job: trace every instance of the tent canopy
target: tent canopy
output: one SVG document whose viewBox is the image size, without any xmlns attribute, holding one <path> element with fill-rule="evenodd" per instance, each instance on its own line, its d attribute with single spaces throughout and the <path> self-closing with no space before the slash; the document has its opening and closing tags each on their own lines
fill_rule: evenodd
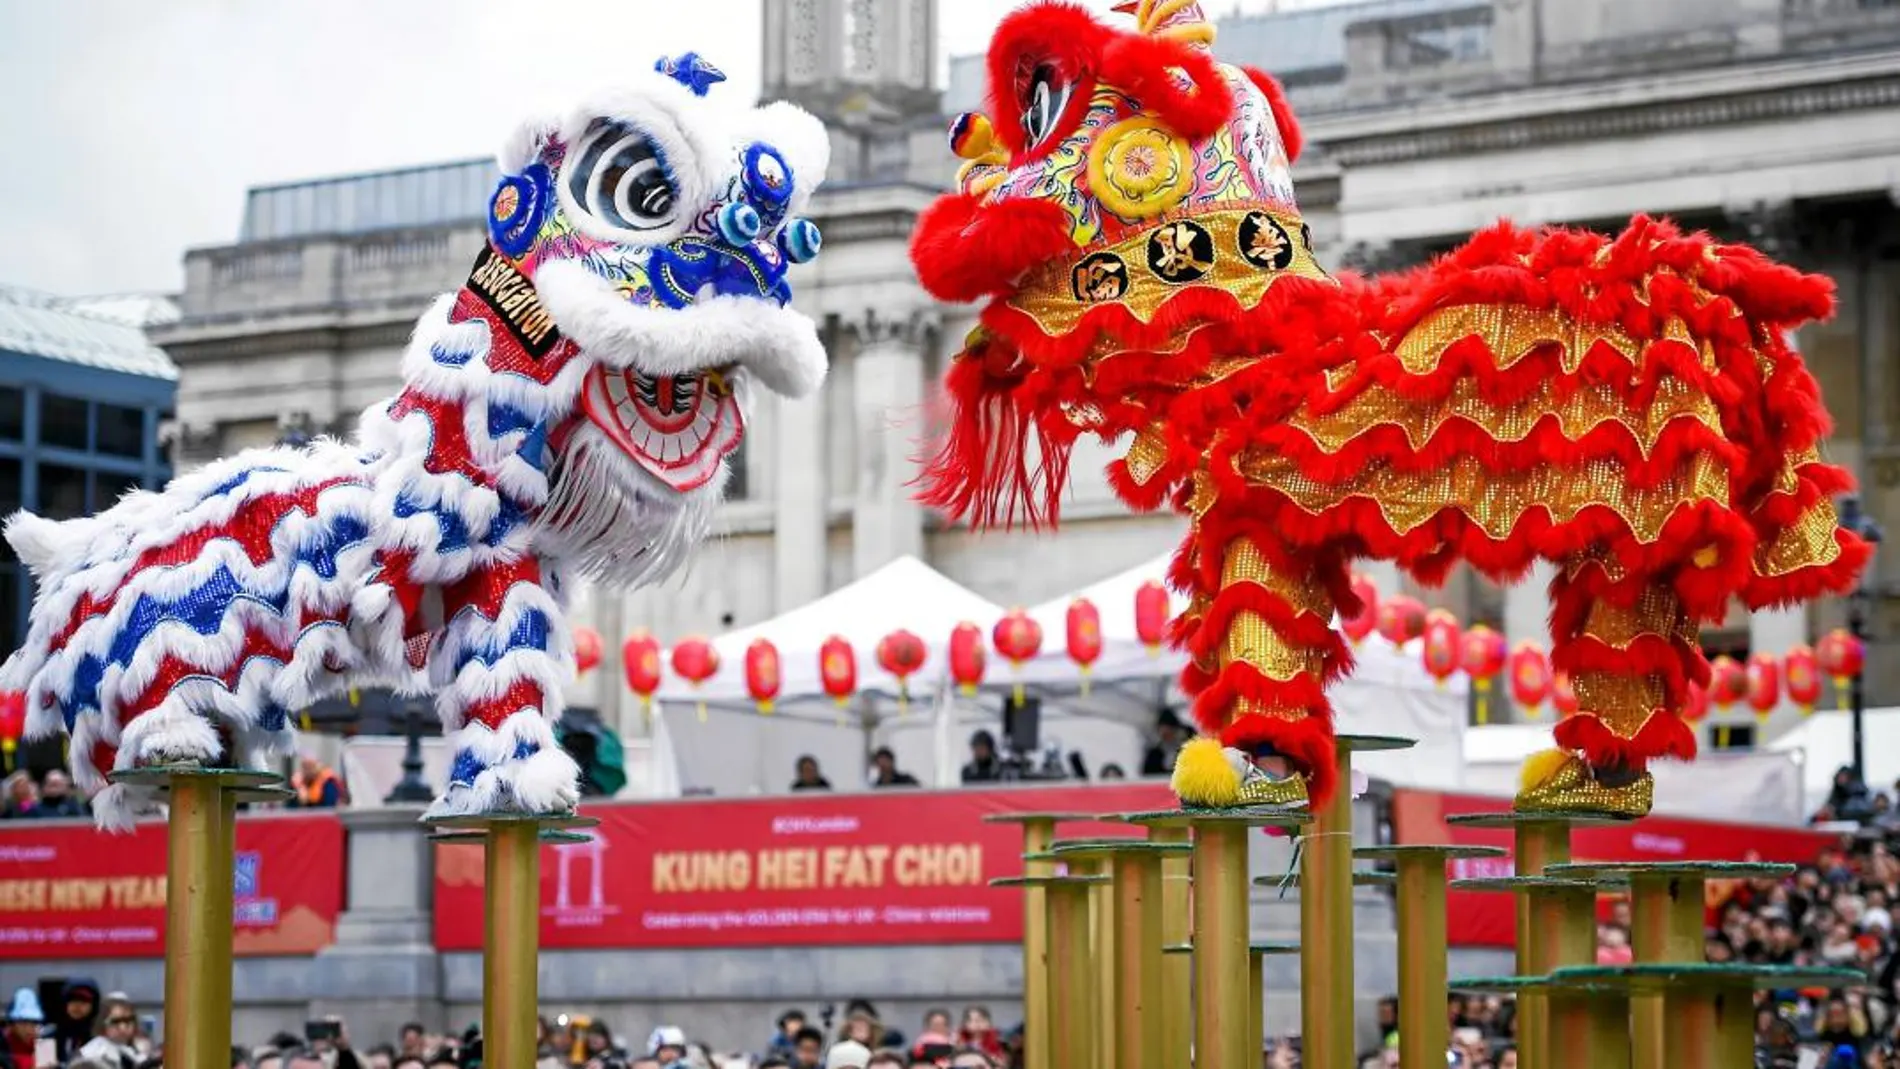
<svg viewBox="0 0 1900 1069">
<path fill-rule="evenodd" d="M 668 671 L 657 696 L 660 701 L 751 705 L 743 670 L 746 650 L 757 638 L 769 639 L 779 650 L 782 678 L 781 705 L 825 699 L 820 672 L 819 649 L 833 634 L 848 640 L 856 652 L 859 692 L 894 695 L 899 691 L 897 679 L 877 666 L 876 646 L 886 635 L 901 628 L 916 634 L 929 650 L 925 662 L 910 680 L 911 693 L 928 695 L 945 672 L 951 630 L 964 620 L 976 624 L 986 636 L 1005 610 L 955 582 L 913 556 L 903 556 L 820 599 L 754 625 L 733 631 L 712 640 L 721 662 L 716 676 L 696 688 Z"/>
</svg>

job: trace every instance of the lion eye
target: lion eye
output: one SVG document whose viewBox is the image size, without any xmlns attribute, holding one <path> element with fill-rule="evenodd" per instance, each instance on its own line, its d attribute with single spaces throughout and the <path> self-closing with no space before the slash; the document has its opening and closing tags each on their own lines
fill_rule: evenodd
<svg viewBox="0 0 1900 1069">
<path fill-rule="evenodd" d="M 1073 88 L 1052 65 L 1042 64 L 1036 67 L 1030 76 L 1026 96 L 1027 103 L 1021 118 L 1027 148 L 1033 149 L 1048 140 L 1067 107 Z"/>
<path fill-rule="evenodd" d="M 652 138 L 623 123 L 598 123 L 585 135 L 568 178 L 568 190 L 576 204 L 606 224 L 622 229 L 638 231 L 658 230 L 675 222 L 679 209 L 677 183 Z"/>
</svg>

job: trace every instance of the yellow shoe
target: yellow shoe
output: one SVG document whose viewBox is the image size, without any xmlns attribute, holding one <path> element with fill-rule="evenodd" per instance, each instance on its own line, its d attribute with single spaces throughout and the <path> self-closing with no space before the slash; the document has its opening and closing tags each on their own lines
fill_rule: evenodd
<svg viewBox="0 0 1900 1069">
<path fill-rule="evenodd" d="M 1623 783 L 1600 782 L 1593 770 L 1582 758 L 1564 751 L 1543 751 L 1527 758 L 1521 771 L 1521 786 L 1513 805 L 1515 812 L 1595 813 L 1636 818 L 1647 816 L 1653 805 L 1654 784 L 1652 775 L 1646 771 Z"/>
<path fill-rule="evenodd" d="M 1239 750 L 1224 748 L 1213 738 L 1197 737 L 1186 743 L 1177 756 L 1171 786 L 1184 808 L 1205 808 L 1216 809 L 1259 806 L 1283 807 L 1304 805 L 1307 800 L 1305 779 L 1297 774 L 1275 778 L 1255 766 L 1248 756 Z"/>
</svg>

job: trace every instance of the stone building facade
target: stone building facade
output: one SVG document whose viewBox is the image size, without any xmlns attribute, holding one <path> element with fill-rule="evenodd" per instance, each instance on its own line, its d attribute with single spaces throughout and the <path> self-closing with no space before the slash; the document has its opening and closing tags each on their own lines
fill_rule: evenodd
<svg viewBox="0 0 1900 1069">
<path fill-rule="evenodd" d="M 1329 7 L 1220 19 L 1220 53 L 1277 72 L 1288 84 L 1310 146 L 1295 172 L 1322 261 L 1373 270 L 1413 263 L 1498 218 L 1606 226 L 1647 211 L 1754 242 L 1838 281 L 1840 316 L 1800 337 L 1835 411 L 1831 456 L 1860 474 L 1872 518 L 1900 527 L 1900 8 L 1864 0 L 1364 0 Z M 1035 603 L 1152 557 L 1179 537 L 1171 518 L 1128 516 L 1096 474 L 1109 449 L 1076 457 L 1074 497 L 1059 535 L 981 535 L 945 527 L 909 501 L 906 488 L 934 379 L 973 319 L 967 308 L 938 305 L 916 285 L 905 251 L 913 221 L 955 169 L 943 141 L 944 115 L 980 105 L 980 57 L 956 57 L 938 86 L 935 0 L 765 0 L 764 91 L 812 107 L 834 130 L 834 169 L 814 209 L 827 238 L 824 257 L 794 272 L 798 304 L 821 323 L 834 363 L 821 399 L 786 405 L 762 399 L 716 539 L 682 580 L 587 608 L 607 636 L 644 626 L 666 639 L 747 625 L 815 598 L 908 552 L 1001 604 Z M 152 334 L 182 370 L 172 448 L 179 467 L 295 432 L 349 431 L 359 410 L 395 388 L 398 351 L 427 299 L 458 284 L 478 248 L 489 165 L 478 161 L 252 190 L 239 241 L 188 253 L 181 319 Z M 1463 576 L 1427 598 L 1524 638 L 1543 633 L 1542 576 L 1505 591 Z M 1841 605 L 1736 617 L 1710 634 L 1711 650 L 1781 650 L 1840 621 Z M 1900 703 L 1900 659 L 1887 657 L 1900 552 L 1884 553 L 1871 577 L 1873 704 Z M 610 644 L 593 702 L 635 724 Z"/>
</svg>

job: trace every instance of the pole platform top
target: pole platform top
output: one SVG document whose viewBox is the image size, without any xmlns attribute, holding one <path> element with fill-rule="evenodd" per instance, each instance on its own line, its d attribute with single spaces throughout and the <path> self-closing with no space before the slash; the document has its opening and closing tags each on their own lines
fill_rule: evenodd
<svg viewBox="0 0 1900 1069">
<path fill-rule="evenodd" d="M 1451 890 L 1483 892 L 1544 892 L 1585 895 L 1593 895 L 1604 888 L 1619 889 L 1625 885 L 1623 880 L 1612 878 L 1591 880 L 1531 875 L 1451 880 L 1448 885 Z"/>
<path fill-rule="evenodd" d="M 980 819 L 985 823 L 1005 823 L 1026 824 L 1043 822 L 1054 823 L 1069 823 L 1084 822 L 1101 823 L 1118 821 L 1119 817 L 1113 815 L 1083 812 L 1061 811 L 1063 812 L 1007 812 L 987 814 Z"/>
<path fill-rule="evenodd" d="M 1353 885 L 1361 887 L 1395 887 L 1397 883 L 1397 874 L 1392 872 L 1369 870 L 1355 870 L 1351 873 Z M 1284 885 L 1290 887 L 1297 885 L 1297 881 L 1284 874 L 1256 876 L 1251 880 L 1252 886 L 1278 888 Z"/>
<path fill-rule="evenodd" d="M 1417 746 L 1417 740 L 1394 736 L 1340 734 L 1335 736 L 1335 747 L 1342 753 L 1375 752 L 1409 749 Z"/>
<path fill-rule="evenodd" d="M 1499 847 L 1468 845 L 1391 845 L 1355 848 L 1353 852 L 1354 859 L 1396 861 L 1408 858 L 1428 858 L 1436 857 L 1447 860 L 1456 859 L 1489 858 L 1507 856 L 1507 851 Z"/>
<path fill-rule="evenodd" d="M 1462 814 L 1445 817 L 1447 825 L 1486 829 L 1529 827 L 1598 827 L 1630 823 L 1637 819 L 1626 815 L 1600 811 L 1564 811 L 1550 810 L 1522 811 L 1511 810 L 1495 812 Z"/>
<path fill-rule="evenodd" d="M 1192 852 L 1191 844 L 1184 843 L 1163 843 L 1137 839 L 1083 841 L 1054 844 L 1052 851 L 1059 859 L 1080 858 L 1094 858 L 1143 857 L 1158 858 L 1165 855 L 1186 855 Z"/>
<path fill-rule="evenodd" d="M 1850 968 L 1704 963 L 1653 963 L 1610 966 L 1571 966 L 1554 969 L 1549 979 L 1556 986 L 1610 987 L 1642 993 L 1708 993 L 1739 990 L 1795 988 L 1849 988 L 1866 986 L 1869 981 L 1864 971 Z"/>
<path fill-rule="evenodd" d="M 1628 993 L 1627 988 L 1612 984 L 1562 983 L 1546 976 L 1524 976 L 1520 977 L 1498 977 L 1463 979 L 1454 979 L 1447 985 L 1450 991 L 1490 994 L 1519 994 L 1529 991 L 1544 991 L 1561 987 L 1564 991 L 1579 994 L 1596 994 L 1609 998 L 1624 998 Z"/>
<path fill-rule="evenodd" d="M 1053 887 L 1074 886 L 1083 887 L 1110 883 L 1110 878 L 1106 876 L 1088 875 L 1046 875 L 1036 876 L 1003 877 L 992 879 L 988 884 L 993 887 Z"/>
<path fill-rule="evenodd" d="M 1796 865 L 1783 863 L 1670 861 L 1666 862 L 1599 862 L 1555 864 L 1546 867 L 1545 873 L 1552 876 L 1589 878 L 1604 875 L 1620 875 L 1631 879 L 1654 878 L 1710 877 L 1731 879 L 1782 878 L 1795 873 Z"/>
<path fill-rule="evenodd" d="M 487 831 L 465 830 L 445 830 L 431 833 L 428 840 L 440 844 L 480 844 L 488 841 Z M 538 835 L 539 842 L 546 844 L 566 844 L 588 842 L 593 837 L 585 833 L 551 828 L 541 830 Z"/>
<path fill-rule="evenodd" d="M 513 813 L 475 814 L 425 818 L 423 822 L 440 832 L 486 832 L 492 829 L 527 826 L 532 826 L 543 831 L 571 831 L 598 826 L 600 822 L 598 818 L 581 815 L 577 812 L 543 814 Z"/>
<path fill-rule="evenodd" d="M 1303 808 L 1253 807 L 1242 806 L 1226 809 L 1176 809 L 1124 814 L 1120 819 L 1126 822 L 1152 827 L 1242 826 L 1247 827 L 1301 827 L 1313 822 L 1312 814 Z"/>
<path fill-rule="evenodd" d="M 1300 954 L 1300 944 L 1296 942 L 1250 942 L 1249 953 L 1256 956 L 1283 956 Z M 1193 943 L 1176 943 L 1163 946 L 1163 954 L 1193 954 Z"/>
<path fill-rule="evenodd" d="M 208 767 L 192 764 L 146 766 L 114 771 L 107 776 L 110 783 L 169 789 L 175 779 L 207 781 L 224 790 L 254 790 L 281 789 L 285 777 L 272 772 L 250 769 Z"/>
</svg>

